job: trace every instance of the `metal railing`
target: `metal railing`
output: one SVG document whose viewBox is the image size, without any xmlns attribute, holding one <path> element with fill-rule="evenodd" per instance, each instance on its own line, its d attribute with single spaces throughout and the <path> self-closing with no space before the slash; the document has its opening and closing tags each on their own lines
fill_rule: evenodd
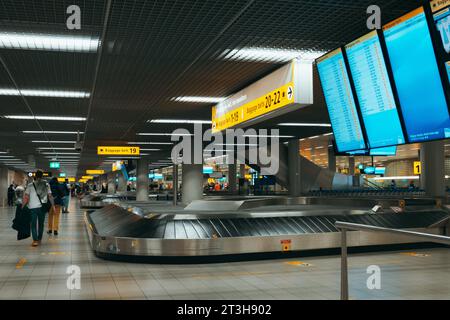
<svg viewBox="0 0 450 320">
<path fill-rule="evenodd" d="M 381 232 L 400 235 L 419 240 L 441 244 L 450 245 L 450 237 L 432 234 L 410 231 L 365 225 L 337 221 L 334 226 L 341 231 L 341 300 L 349 300 L 348 277 L 348 269 L 347 236 L 347 231 L 356 231 Z"/>
</svg>

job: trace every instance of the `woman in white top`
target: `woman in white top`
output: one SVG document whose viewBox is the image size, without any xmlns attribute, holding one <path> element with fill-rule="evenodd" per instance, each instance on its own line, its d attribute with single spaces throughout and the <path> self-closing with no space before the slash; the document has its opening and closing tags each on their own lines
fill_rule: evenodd
<svg viewBox="0 0 450 320">
<path fill-rule="evenodd" d="M 44 230 L 44 225 L 46 212 L 43 206 L 47 206 L 46 205 L 49 200 L 53 208 L 54 207 L 54 203 L 50 188 L 47 182 L 41 178 L 44 176 L 42 171 L 38 170 L 35 175 L 35 181 L 28 184 L 24 194 L 22 207 L 25 207 L 27 205 L 31 212 L 31 231 L 33 239 L 32 246 L 36 247 L 42 239 L 43 234 Z"/>
</svg>

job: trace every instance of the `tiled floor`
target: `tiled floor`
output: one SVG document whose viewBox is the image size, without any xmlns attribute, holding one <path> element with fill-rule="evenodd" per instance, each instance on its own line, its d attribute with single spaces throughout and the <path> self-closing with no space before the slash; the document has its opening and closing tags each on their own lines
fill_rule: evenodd
<svg viewBox="0 0 450 320">
<path fill-rule="evenodd" d="M 95 257 L 90 248 L 82 220 L 82 212 L 75 201 L 71 201 L 71 214 L 64 214 L 59 237 L 49 237 L 45 234 L 42 246 L 35 248 L 30 247 L 31 240 L 16 241 L 16 232 L 10 228 L 14 210 L 0 207 L 0 299 L 221 299 L 339 299 L 340 260 L 339 256 L 296 259 L 198 265 L 159 265 L 126 263 L 106 261 Z M 397 252 L 351 255 L 349 262 L 350 272 L 350 295 L 352 299 L 450 299 L 450 249 L 431 249 L 415 251 L 426 255 L 414 255 Z M 367 290 L 366 280 L 369 276 L 366 272 L 368 265 L 378 265 L 381 269 L 381 290 Z M 81 270 L 81 290 L 71 290 L 67 288 L 67 268 L 71 265 L 78 265 Z M 306 266 L 297 263 L 292 263 L 300 260 L 310 265 Z"/>
</svg>

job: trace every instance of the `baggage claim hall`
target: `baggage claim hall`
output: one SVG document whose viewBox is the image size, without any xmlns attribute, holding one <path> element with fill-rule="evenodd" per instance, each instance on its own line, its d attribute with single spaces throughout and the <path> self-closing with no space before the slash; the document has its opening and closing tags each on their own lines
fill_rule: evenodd
<svg viewBox="0 0 450 320">
<path fill-rule="evenodd" d="M 423 300 L 445 300 L 450 298 L 450 116 L 450 0 L 354 0 L 92 0 L 88 1 L 42 0 L 0 0 L 0 300 L 219 300 Z M 254 312 L 268 314 L 262 304 Z"/>
</svg>

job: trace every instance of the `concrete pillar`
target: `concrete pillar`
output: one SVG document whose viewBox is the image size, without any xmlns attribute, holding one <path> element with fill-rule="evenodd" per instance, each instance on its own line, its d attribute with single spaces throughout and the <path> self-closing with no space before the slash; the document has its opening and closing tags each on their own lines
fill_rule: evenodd
<svg viewBox="0 0 450 320">
<path fill-rule="evenodd" d="M 0 206 L 3 207 L 7 206 L 7 190 L 9 186 L 8 173 L 8 168 L 4 167 L 0 167 Z"/>
<path fill-rule="evenodd" d="M 117 175 L 118 181 L 118 190 L 116 191 L 122 192 L 126 192 L 127 190 L 127 182 L 124 175 L 120 170 Z"/>
<path fill-rule="evenodd" d="M 352 157 L 347 158 L 349 159 L 349 175 L 355 175 L 355 159 L 356 158 Z"/>
<path fill-rule="evenodd" d="M 116 191 L 116 185 L 115 181 L 116 177 L 116 173 L 114 172 L 112 172 L 107 175 L 108 195 L 109 194 L 114 194 Z"/>
<path fill-rule="evenodd" d="M 136 178 L 136 200 L 139 201 L 148 201 L 149 191 L 149 171 L 148 167 L 149 163 L 147 159 L 141 159 L 137 161 Z"/>
<path fill-rule="evenodd" d="M 178 168 L 179 168 L 177 164 L 174 164 L 173 169 L 173 205 L 176 206 L 177 206 L 178 202 L 178 181 L 179 181 L 178 176 Z"/>
<path fill-rule="evenodd" d="M 336 172 L 336 160 L 335 151 L 333 146 L 329 147 L 328 148 L 328 169 L 333 172 Z"/>
<path fill-rule="evenodd" d="M 229 192 L 232 194 L 236 194 L 237 188 L 237 173 L 236 171 L 237 167 L 236 162 L 233 164 L 229 164 L 228 167 L 228 171 L 229 177 L 228 175 L 229 188 Z"/>
<path fill-rule="evenodd" d="M 434 197 L 445 197 L 445 141 L 434 141 L 421 144 L 420 159 L 422 168 L 421 181 L 422 190 L 423 188 L 427 196 Z"/>
<path fill-rule="evenodd" d="M 289 185 L 289 192 L 290 196 L 295 197 L 301 196 L 302 192 L 301 177 L 301 167 L 300 148 L 300 144 L 299 140 L 290 140 L 288 143 L 288 163 Z"/>
<path fill-rule="evenodd" d="M 203 197 L 203 164 L 183 164 L 182 167 L 182 203 L 185 205 L 191 204 L 190 203 L 195 200 L 201 200 Z"/>
</svg>

